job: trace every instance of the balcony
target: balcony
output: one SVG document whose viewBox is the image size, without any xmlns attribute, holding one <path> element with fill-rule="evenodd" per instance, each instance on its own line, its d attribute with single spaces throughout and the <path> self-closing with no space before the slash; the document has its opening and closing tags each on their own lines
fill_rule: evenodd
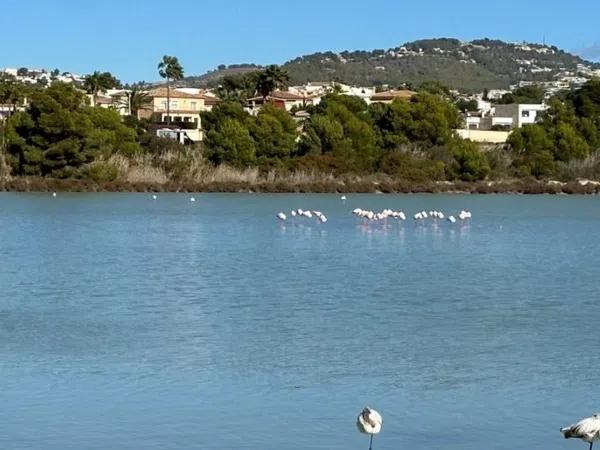
<svg viewBox="0 0 600 450">
<path fill-rule="evenodd" d="M 197 122 L 181 121 L 171 121 L 169 125 L 166 121 L 163 122 L 159 121 L 154 124 L 159 127 L 177 128 L 185 130 L 195 130 L 199 128 Z"/>
</svg>

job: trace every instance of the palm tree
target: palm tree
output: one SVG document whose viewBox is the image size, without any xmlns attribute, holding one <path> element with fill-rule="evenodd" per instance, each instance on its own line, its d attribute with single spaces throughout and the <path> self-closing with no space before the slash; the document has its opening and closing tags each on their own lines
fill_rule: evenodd
<svg viewBox="0 0 600 450">
<path fill-rule="evenodd" d="M 130 115 L 139 119 L 139 112 L 145 110 L 152 109 L 151 107 L 152 99 L 149 94 L 145 91 L 138 87 L 134 87 L 127 93 L 126 100 L 127 104 L 125 105 L 128 110 Z"/>
<path fill-rule="evenodd" d="M 96 105 L 98 93 L 101 91 L 114 88 L 120 85 L 120 83 L 111 73 L 107 72 L 102 73 L 98 71 L 94 71 L 94 73 L 86 76 L 84 80 L 84 87 L 88 93 L 92 95 L 94 106 Z"/>
<path fill-rule="evenodd" d="M 278 89 L 282 89 L 288 86 L 289 80 L 288 72 L 276 65 L 269 65 L 264 71 L 259 74 L 257 82 L 257 90 L 264 99 Z"/>
<path fill-rule="evenodd" d="M 167 80 L 167 124 L 170 124 L 171 121 L 170 116 L 170 81 L 177 81 L 183 79 L 184 75 L 184 70 L 179 62 L 177 57 L 172 56 L 164 55 L 161 61 L 158 66 L 159 75 L 163 78 Z"/>
</svg>

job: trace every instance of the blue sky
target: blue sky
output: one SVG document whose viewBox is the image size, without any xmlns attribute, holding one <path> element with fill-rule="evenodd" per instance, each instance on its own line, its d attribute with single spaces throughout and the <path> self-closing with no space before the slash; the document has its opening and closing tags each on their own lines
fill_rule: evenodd
<svg viewBox="0 0 600 450">
<path fill-rule="evenodd" d="M 569 50 L 589 49 L 589 57 L 600 57 L 600 33 L 597 23 L 600 13 L 600 0 L 545 0 L 497 1 L 371 0 L 367 1 L 315 0 L 294 1 L 276 0 L 180 0 L 174 1 L 138 0 L 37 0 L 19 1 L 5 0 L 0 7 L 0 67 L 44 67 L 86 73 L 96 70 L 109 70 L 125 81 L 156 80 L 156 63 L 164 53 L 179 56 L 187 74 L 202 73 L 219 65 L 243 62 L 280 63 L 299 55 L 325 50 L 389 48 L 410 40 L 433 37 L 456 37 L 462 39 L 488 37 L 514 41 L 541 41 L 545 35 L 547 42 Z"/>
</svg>

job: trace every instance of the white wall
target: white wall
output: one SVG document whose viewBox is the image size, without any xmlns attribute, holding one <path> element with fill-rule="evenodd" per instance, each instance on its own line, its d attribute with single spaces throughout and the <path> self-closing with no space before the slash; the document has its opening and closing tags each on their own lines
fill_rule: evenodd
<svg viewBox="0 0 600 450">
<path fill-rule="evenodd" d="M 522 127 L 524 125 L 531 124 L 535 123 L 537 119 L 539 114 L 547 109 L 547 106 L 543 104 L 520 104 L 518 111 L 518 127 Z"/>
</svg>

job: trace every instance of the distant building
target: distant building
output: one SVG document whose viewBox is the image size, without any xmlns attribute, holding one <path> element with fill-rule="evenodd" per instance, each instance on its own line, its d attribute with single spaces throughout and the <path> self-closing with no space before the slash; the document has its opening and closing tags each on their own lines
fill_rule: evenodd
<svg viewBox="0 0 600 450">
<path fill-rule="evenodd" d="M 535 123 L 539 114 L 549 108 L 544 104 L 510 104 L 506 105 L 496 105 L 492 110 L 492 127 L 504 127 L 508 129 L 520 128 L 525 125 Z"/>
<path fill-rule="evenodd" d="M 117 111 L 122 116 L 130 115 L 129 104 L 129 91 L 122 89 L 109 89 L 94 96 L 90 94 L 87 94 L 90 106 L 96 106 Z"/>
<path fill-rule="evenodd" d="M 201 113 L 206 110 L 206 96 L 200 93 L 193 93 L 183 89 L 171 89 L 169 96 L 166 87 L 162 87 L 149 91 L 148 94 L 152 101 L 150 109 L 139 112 L 140 118 L 152 118 L 156 124 L 160 125 L 162 130 L 170 129 L 185 133 L 186 137 L 193 142 L 197 142 L 203 140 L 203 134 L 201 126 Z M 170 100 L 169 108 L 167 107 Z"/>
<path fill-rule="evenodd" d="M 476 142 L 497 143 L 501 143 L 506 141 L 511 131 L 522 126 L 536 123 L 539 117 L 539 114 L 547 109 L 546 104 L 509 104 L 507 105 L 495 105 L 488 111 L 467 112 L 465 115 L 465 128 L 456 130 L 456 133 L 463 138 L 472 140 Z"/>
<path fill-rule="evenodd" d="M 254 97 L 247 100 L 247 106 L 246 110 L 251 114 L 257 114 L 261 107 L 266 103 L 271 103 L 276 107 L 290 112 L 294 107 L 299 108 L 304 108 L 309 105 L 317 104 L 320 100 L 320 96 L 295 94 L 287 91 L 274 91 L 273 93 L 265 97 L 261 96 Z"/>
</svg>

